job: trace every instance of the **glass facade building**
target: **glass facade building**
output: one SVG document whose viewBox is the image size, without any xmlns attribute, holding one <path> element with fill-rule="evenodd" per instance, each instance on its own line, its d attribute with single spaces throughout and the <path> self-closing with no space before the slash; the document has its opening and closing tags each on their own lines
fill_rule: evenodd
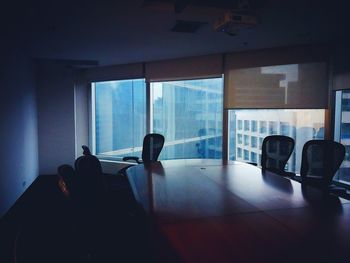
<svg viewBox="0 0 350 263">
<path fill-rule="evenodd" d="M 166 139 L 160 158 L 165 159 L 190 158 L 213 158 L 218 159 L 222 158 L 222 129 L 223 107 L 223 87 L 222 78 L 161 82 L 151 82 L 151 112 L 152 132 L 163 134 Z M 119 158 L 125 156 L 141 156 L 143 138 L 146 133 L 146 87 L 144 78 L 137 80 L 130 80 L 99 82 L 94 83 L 95 109 L 95 144 L 96 154 L 102 157 Z"/>
</svg>

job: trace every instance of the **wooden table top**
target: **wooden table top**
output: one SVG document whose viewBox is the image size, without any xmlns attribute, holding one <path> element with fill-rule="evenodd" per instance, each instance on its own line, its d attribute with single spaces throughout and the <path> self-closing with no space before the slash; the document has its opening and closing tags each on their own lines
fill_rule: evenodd
<svg viewBox="0 0 350 263">
<path fill-rule="evenodd" d="M 177 261 L 186 262 L 330 262 L 344 262 L 344 257 L 350 257 L 350 215 L 350 202 L 332 195 L 325 194 L 318 190 L 272 173 L 262 174 L 260 169 L 251 165 L 234 161 L 226 162 L 219 160 L 168 160 L 154 163 L 148 166 L 138 165 L 128 169 L 127 174 L 136 199 L 150 215 L 160 232 L 178 256 Z"/>
</svg>

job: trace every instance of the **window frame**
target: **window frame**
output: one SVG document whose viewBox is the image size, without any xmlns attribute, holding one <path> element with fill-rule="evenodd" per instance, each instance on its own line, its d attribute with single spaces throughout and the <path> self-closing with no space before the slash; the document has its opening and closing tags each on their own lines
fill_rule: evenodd
<svg viewBox="0 0 350 263">
<path fill-rule="evenodd" d="M 89 105 L 88 110 L 88 116 L 90 121 L 90 125 L 88 125 L 89 134 L 88 139 L 93 153 L 96 153 L 95 114 L 96 110 L 94 100 L 95 102 L 95 82 L 99 82 L 100 80 L 96 81 L 89 81 L 90 87 L 90 92 L 88 92 L 88 101 Z M 329 109 L 323 109 L 326 110 L 324 123 L 325 131 L 325 139 L 335 138 L 336 130 L 335 124 L 336 122 L 336 105 L 335 103 L 336 99 L 335 92 L 332 92 L 332 98 Z M 230 123 L 229 114 L 230 109 L 226 109 L 224 103 L 223 104 L 222 138 L 222 159 L 226 161 L 229 159 L 229 137 Z M 146 88 L 146 133 L 150 133 L 153 129 L 152 124 L 152 97 L 150 83 L 144 78 L 140 78 L 145 80 Z M 204 76 L 199 78 L 194 78 L 192 80 L 199 79 L 222 78 L 223 102 L 225 99 L 225 77 L 223 73 L 221 76 L 212 76 L 208 77 Z M 123 163 L 120 158 L 119 160 L 115 157 L 97 156 L 102 160 L 105 160 L 115 162 L 119 162 Z M 269 135 L 269 123 L 265 122 L 264 130 L 266 135 Z M 126 78 L 122 79 L 114 78 L 110 79 L 111 81 L 124 80 L 141 79 L 138 77 L 136 78 Z M 257 131 L 260 132 L 261 126 L 260 120 L 257 123 Z M 244 124 L 242 121 L 242 129 L 244 132 Z M 260 148 L 260 144 L 258 140 L 258 148 Z M 338 185 L 342 183 L 334 182 Z M 107 79 L 102 81 L 108 81 Z"/>
<path fill-rule="evenodd" d="M 120 163 L 131 163 L 123 161 L 123 157 L 119 156 L 109 156 L 96 153 L 96 83 L 100 82 L 119 81 L 125 81 L 144 80 L 145 86 L 145 93 L 146 91 L 145 98 L 146 103 L 145 112 L 146 116 L 145 120 L 146 134 L 148 133 L 147 117 L 148 111 L 147 106 L 148 94 L 147 87 L 147 83 L 145 78 L 123 78 L 119 79 L 115 78 L 116 79 L 100 80 L 90 82 L 90 90 L 89 94 L 90 96 L 89 101 L 90 105 L 89 110 L 89 119 L 91 124 L 89 126 L 89 141 L 90 147 L 92 154 L 96 155 L 100 160 L 115 162 Z M 134 156 L 131 152 L 130 156 Z"/>
<path fill-rule="evenodd" d="M 221 127 L 222 145 L 222 158 L 220 159 L 225 159 L 225 133 L 224 129 L 225 125 L 225 121 L 224 94 L 224 74 L 216 76 L 202 76 L 197 78 L 183 79 L 173 79 L 157 81 L 147 81 L 146 77 L 140 78 L 114 78 L 106 80 L 99 80 L 90 82 L 89 102 L 89 118 L 90 122 L 89 129 L 89 143 L 91 146 L 91 150 L 93 154 L 97 156 L 100 160 L 104 160 L 109 161 L 120 163 L 131 163 L 129 162 L 122 161 L 122 157 L 118 156 L 109 156 L 96 154 L 96 83 L 100 82 L 113 81 L 117 81 L 138 80 L 142 79 L 145 83 L 146 113 L 145 123 L 146 129 L 146 134 L 153 132 L 153 115 L 152 94 L 151 83 L 156 82 L 179 81 L 204 80 L 221 78 L 222 86 L 221 84 L 222 94 L 222 123 Z"/>
</svg>

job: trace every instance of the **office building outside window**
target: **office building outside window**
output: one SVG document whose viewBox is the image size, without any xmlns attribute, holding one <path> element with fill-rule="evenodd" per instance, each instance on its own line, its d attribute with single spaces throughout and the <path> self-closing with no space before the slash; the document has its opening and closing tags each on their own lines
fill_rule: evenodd
<svg viewBox="0 0 350 263">
<path fill-rule="evenodd" d="M 335 119 L 335 140 L 339 142 L 345 146 L 346 151 L 344 160 L 341 165 L 339 170 L 333 179 L 341 183 L 350 184 L 350 91 L 345 90 L 343 91 L 336 91 L 336 101 L 335 110 L 336 114 Z"/>
<path fill-rule="evenodd" d="M 230 122 L 242 120 L 253 120 L 259 123 L 258 132 L 254 133 L 250 130 L 245 130 L 240 132 L 244 139 L 244 144 L 239 146 L 243 151 L 243 157 L 235 156 L 230 152 L 236 152 L 236 145 L 230 145 L 229 154 L 231 160 L 246 161 L 256 162 L 251 159 L 257 159 L 259 165 L 261 165 L 261 150 L 263 139 L 270 134 L 274 134 L 279 135 L 283 134 L 293 138 L 295 141 L 295 148 L 288 162 L 287 171 L 300 173 L 301 156 L 303 146 L 308 140 L 315 139 L 324 139 L 324 126 L 325 110 L 318 109 L 314 110 L 304 109 L 293 110 L 293 109 L 288 110 L 276 109 L 278 110 L 267 109 L 251 110 L 229 110 L 229 116 Z M 230 129 L 229 136 L 234 136 L 235 131 Z M 269 127 L 269 134 L 266 134 L 266 127 Z M 253 130 L 253 125 L 249 128 Z M 257 144 L 259 139 L 259 147 Z"/>
<path fill-rule="evenodd" d="M 244 159 L 245 161 L 249 161 L 249 151 L 248 150 L 244 150 Z"/>
<path fill-rule="evenodd" d="M 222 141 L 223 91 L 222 78 L 212 78 L 210 79 L 202 79 L 179 81 L 155 82 L 151 83 L 151 101 L 150 108 L 151 132 L 159 133 L 165 136 L 165 142 L 160 159 L 195 158 L 213 158 L 218 159 L 222 158 Z M 102 158 L 119 160 L 125 156 L 136 156 L 141 157 L 143 139 L 146 134 L 146 85 L 144 79 L 132 79 L 130 80 L 122 80 L 99 82 L 93 83 L 94 127 L 95 154 Z"/>
<path fill-rule="evenodd" d="M 238 130 L 242 130 L 243 129 L 243 125 L 242 122 L 243 124 L 242 120 L 239 120 L 237 123 L 237 128 Z"/>
<path fill-rule="evenodd" d="M 290 135 L 290 127 L 289 123 L 285 122 L 281 122 L 280 126 L 281 128 L 281 135 L 288 136 Z"/>
<path fill-rule="evenodd" d="M 259 126 L 260 126 L 259 130 L 260 134 L 265 134 L 267 131 L 267 122 L 265 121 L 259 121 Z"/>
<path fill-rule="evenodd" d="M 164 147 L 159 159 L 198 158 L 213 158 L 218 159 L 222 158 L 222 129 L 223 107 L 223 87 L 222 78 L 213 78 L 211 79 L 203 79 L 176 81 L 156 82 L 151 83 L 153 122 L 153 132 L 162 134 L 166 139 Z"/>
<path fill-rule="evenodd" d="M 250 129 L 250 121 L 248 120 L 244 120 L 244 131 L 249 131 Z"/>
<path fill-rule="evenodd" d="M 263 138 L 261 137 L 259 137 L 259 147 L 260 151 L 262 148 Z"/>
<path fill-rule="evenodd" d="M 253 136 L 251 136 L 251 147 L 253 148 L 257 148 L 257 137 Z"/>
<path fill-rule="evenodd" d="M 249 136 L 248 135 L 244 135 L 244 146 L 248 146 L 249 144 Z"/>
<path fill-rule="evenodd" d="M 253 163 L 257 163 L 257 153 L 253 152 L 251 152 L 251 157 L 250 161 Z"/>
<path fill-rule="evenodd" d="M 238 144 L 242 144 L 243 142 L 243 138 L 242 134 L 237 134 L 237 142 Z"/>
<path fill-rule="evenodd" d="M 237 147 L 237 156 L 240 158 L 242 158 L 242 148 Z"/>
<path fill-rule="evenodd" d="M 98 82 L 93 83 L 93 91 L 95 99 L 95 132 L 95 151 L 97 155 L 104 157 L 119 157 L 130 155 L 141 157 L 141 152 L 143 139 L 146 133 L 146 87 L 144 79 L 135 79 L 133 80 L 126 80 Z"/>
<path fill-rule="evenodd" d="M 257 132 L 257 121 L 253 120 L 251 122 L 251 131 L 253 132 Z"/>
<path fill-rule="evenodd" d="M 278 134 L 277 128 L 277 124 L 278 125 L 276 121 L 271 121 L 267 122 L 269 123 L 269 133 L 270 135 L 274 135 Z"/>
</svg>

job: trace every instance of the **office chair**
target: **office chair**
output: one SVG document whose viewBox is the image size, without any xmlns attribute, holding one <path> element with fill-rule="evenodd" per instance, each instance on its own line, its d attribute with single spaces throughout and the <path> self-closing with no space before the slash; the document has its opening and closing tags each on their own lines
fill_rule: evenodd
<svg viewBox="0 0 350 263">
<path fill-rule="evenodd" d="M 332 180 L 336 172 L 339 168 L 345 156 L 345 149 L 344 145 L 334 141 L 330 140 L 310 140 L 303 145 L 302 156 L 302 161 L 301 165 L 300 178 L 296 180 L 298 181 L 319 187 L 323 189 L 329 190 L 342 191 L 336 187 L 331 185 L 332 184 Z"/>
<path fill-rule="evenodd" d="M 263 174 L 267 170 L 271 171 L 278 174 L 285 176 L 293 176 L 294 174 L 285 171 L 285 166 L 289 159 L 293 151 L 295 143 L 293 139 L 289 137 L 281 135 L 272 135 L 264 138 L 262 146 L 262 151 L 261 164 Z"/>
<path fill-rule="evenodd" d="M 84 177 L 84 179 L 93 179 L 100 178 L 102 175 L 102 167 L 100 162 L 97 157 L 91 154 L 90 149 L 86 146 L 84 145 L 82 146 L 83 150 L 83 156 L 80 156 L 75 162 L 75 168 L 77 177 Z"/>
<path fill-rule="evenodd" d="M 150 133 L 152 134 L 147 134 L 144 138 L 143 142 L 142 155 L 142 159 L 137 158 L 139 157 L 131 156 L 123 157 L 123 161 L 130 161 L 130 160 L 134 161 L 138 164 L 144 163 L 146 165 L 152 162 L 157 161 L 162 149 L 164 145 L 165 140 L 163 135 L 155 133 Z M 129 165 L 125 167 L 124 167 L 118 171 L 118 174 L 125 177 L 126 175 L 126 170 L 133 165 Z"/>
<path fill-rule="evenodd" d="M 123 158 L 123 161 L 128 161 L 132 160 L 136 162 L 137 164 L 146 163 L 146 164 L 155 161 L 157 161 L 162 149 L 164 145 L 165 140 L 163 135 L 155 133 L 150 133 L 152 134 L 147 134 L 144 138 L 143 142 L 142 155 L 142 160 L 141 160 L 137 157 L 132 156 L 128 156 Z"/>
<path fill-rule="evenodd" d="M 83 156 L 80 156 L 75 162 L 75 180 L 74 180 L 76 188 L 77 198 L 81 202 L 82 206 L 95 206 L 96 211 L 104 196 L 106 191 L 103 179 L 102 172 L 102 168 L 101 164 L 99 160 L 96 156 L 92 155 L 88 147 L 83 144 Z"/>
</svg>

